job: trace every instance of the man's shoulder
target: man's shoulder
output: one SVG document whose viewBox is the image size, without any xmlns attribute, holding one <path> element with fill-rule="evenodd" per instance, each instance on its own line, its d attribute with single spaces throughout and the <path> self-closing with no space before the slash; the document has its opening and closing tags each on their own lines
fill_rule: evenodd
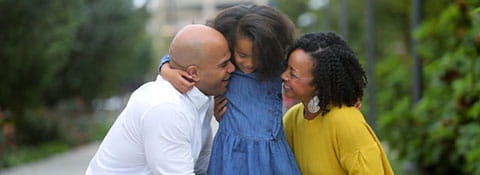
<svg viewBox="0 0 480 175">
<path fill-rule="evenodd" d="M 146 101 L 147 101 L 153 105 L 161 103 L 175 103 L 173 104 L 179 103 L 184 100 L 184 95 L 177 91 L 169 82 L 162 79 L 158 79 L 155 81 L 147 82 L 134 91 L 131 98 L 140 99 Z"/>
<path fill-rule="evenodd" d="M 187 97 L 183 94 L 177 91 L 171 84 L 164 80 L 157 79 L 156 81 L 152 81 L 144 84 L 136 90 L 132 94 L 129 101 L 131 109 L 135 109 L 137 111 L 141 111 L 143 117 L 151 115 L 155 118 L 162 118 L 162 120 L 167 119 L 164 117 L 173 116 L 187 116 L 187 118 L 192 115 L 190 112 L 193 107 L 190 103 Z"/>
</svg>

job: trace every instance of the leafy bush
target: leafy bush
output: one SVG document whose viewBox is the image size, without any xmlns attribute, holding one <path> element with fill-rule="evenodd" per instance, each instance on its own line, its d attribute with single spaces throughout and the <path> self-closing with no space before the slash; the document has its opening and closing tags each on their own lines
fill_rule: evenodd
<svg viewBox="0 0 480 175">
<path fill-rule="evenodd" d="M 398 161 L 391 158 L 395 157 L 417 165 L 419 173 L 430 174 L 480 174 L 480 86 L 480 59 L 479 55 L 480 41 L 480 0 L 422 0 L 422 24 L 418 31 L 411 31 L 412 1 L 377 0 L 375 4 L 375 16 L 377 51 L 375 59 L 377 114 L 376 130 L 381 140 L 386 142 L 394 156 L 389 155 L 390 161 Z M 307 13 L 315 17 L 309 26 L 300 27 L 301 32 L 312 32 L 338 29 L 339 1 L 329 1 L 330 5 L 317 9 L 310 8 L 309 3 L 314 1 L 303 0 L 299 1 L 275 0 L 279 8 L 298 24 L 301 15 Z M 366 6 L 367 1 L 348 1 L 349 29 L 350 33 L 349 42 L 356 51 L 361 61 L 365 61 L 365 50 Z M 419 41 L 419 51 L 423 66 L 423 97 L 418 103 L 414 104 L 411 97 L 412 74 L 411 43 L 412 32 Z"/>
<path fill-rule="evenodd" d="M 23 1 L 9 0 L 0 0 L 0 72 L 0 144 L 0 162 L 8 155 L 23 148 L 53 142 L 60 142 L 69 146 L 81 144 L 102 136 L 96 132 L 106 132 L 104 123 L 98 123 L 91 116 L 93 100 L 109 97 L 113 95 L 122 94 L 135 88 L 144 81 L 144 76 L 151 64 L 150 45 L 150 39 L 146 32 L 146 22 L 149 16 L 145 8 L 135 8 L 131 0 L 78 0 L 74 1 L 54 0 Z M 68 106 L 73 109 L 58 109 L 61 105 Z"/>
<path fill-rule="evenodd" d="M 13 123 L 19 137 L 24 137 L 17 140 L 16 144 L 35 144 L 45 140 L 39 136 L 35 138 L 30 138 L 29 131 L 46 127 L 50 127 L 38 122 L 35 117 L 27 118 L 38 114 L 27 114 L 27 110 L 35 113 L 36 109 L 53 108 L 60 103 L 73 99 L 82 103 L 85 110 L 91 110 L 91 101 L 97 98 L 104 98 L 131 90 L 144 81 L 144 75 L 151 62 L 150 47 L 150 41 L 146 32 L 145 26 L 148 15 L 145 8 L 135 8 L 130 0 L 84 0 L 68 2 L 61 0 L 22 1 L 6 0 L 1 0 L 0 31 L 0 69 L 2 73 L 0 77 L 0 82 L 2 89 L 0 93 L 0 113 L 8 114 L 0 123 L 1 128 L 6 123 Z M 46 137 L 58 137 L 55 135 L 45 133 Z"/>
<path fill-rule="evenodd" d="M 415 34 L 420 41 L 419 52 L 422 59 L 423 69 L 423 98 L 416 104 L 412 104 L 409 96 L 400 96 L 394 94 L 406 94 L 402 93 L 408 85 L 405 78 L 395 77 L 399 74 L 408 76 L 410 68 L 405 64 L 398 64 L 403 67 L 390 73 L 384 72 L 379 73 L 380 81 L 379 86 L 385 87 L 380 89 L 379 98 L 386 98 L 385 104 L 391 109 L 385 108 L 381 109 L 379 120 L 379 129 L 384 140 L 388 140 L 390 147 L 399 151 L 399 157 L 416 163 L 420 171 L 426 174 L 480 174 L 480 114 L 480 87 L 478 83 L 480 79 L 480 14 L 477 9 L 480 5 L 479 0 L 457 1 L 446 8 L 435 18 L 431 18 L 423 22 L 422 26 Z M 395 60 L 386 60 L 377 67 L 394 64 Z M 394 83 L 400 88 L 388 88 Z"/>
<path fill-rule="evenodd" d="M 47 110 L 43 109 L 29 110 L 26 113 L 26 126 L 31 126 L 28 128 L 21 128 L 16 130 L 17 140 L 26 143 L 32 143 L 28 145 L 24 144 L 12 145 L 2 143 L 0 151 L 0 169 L 44 158 L 50 155 L 66 151 L 73 147 L 88 143 L 94 141 L 103 139 L 111 126 L 118 112 L 108 111 L 97 111 L 93 113 L 88 113 L 80 111 L 70 102 L 66 102 L 62 108 L 54 110 Z M 4 136 L 0 135 L 0 142 L 6 139 Z"/>
<path fill-rule="evenodd" d="M 64 143 L 56 141 L 52 141 L 54 142 L 48 142 L 35 146 L 23 146 L 19 147 L 14 151 L 8 152 L 3 155 L 0 159 L 0 169 L 2 168 L 9 167 L 23 163 L 29 162 L 40 159 L 52 154 L 57 153 L 65 152 L 65 151 L 69 150 L 70 146 Z"/>
</svg>

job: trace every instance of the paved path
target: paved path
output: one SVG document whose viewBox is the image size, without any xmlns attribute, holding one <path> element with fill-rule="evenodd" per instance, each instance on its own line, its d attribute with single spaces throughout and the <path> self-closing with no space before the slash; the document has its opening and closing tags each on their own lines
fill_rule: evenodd
<svg viewBox="0 0 480 175">
<path fill-rule="evenodd" d="M 82 175 L 84 174 L 90 160 L 93 156 L 97 149 L 99 143 L 92 143 L 87 145 L 81 146 L 72 150 L 68 152 L 55 155 L 45 159 L 29 163 L 8 169 L 0 170 L 0 175 Z"/>
<path fill-rule="evenodd" d="M 45 159 L 29 163 L 8 169 L 4 169 L 0 170 L 0 175 L 84 175 L 86 169 L 91 159 L 97 150 L 100 142 L 96 142 L 76 148 L 68 152 L 55 155 Z M 212 119 L 212 127 L 214 134 L 215 134 L 218 127 L 218 123 Z"/>
</svg>

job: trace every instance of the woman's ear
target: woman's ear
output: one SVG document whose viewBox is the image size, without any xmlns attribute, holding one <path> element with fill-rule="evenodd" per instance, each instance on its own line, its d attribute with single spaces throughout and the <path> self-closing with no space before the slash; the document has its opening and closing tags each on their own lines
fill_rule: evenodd
<svg viewBox="0 0 480 175">
<path fill-rule="evenodd" d="M 193 81 L 196 82 L 200 80 L 199 71 L 199 67 L 195 65 L 190 65 L 192 66 L 188 66 L 185 71 L 189 74 L 191 75 Z"/>
</svg>

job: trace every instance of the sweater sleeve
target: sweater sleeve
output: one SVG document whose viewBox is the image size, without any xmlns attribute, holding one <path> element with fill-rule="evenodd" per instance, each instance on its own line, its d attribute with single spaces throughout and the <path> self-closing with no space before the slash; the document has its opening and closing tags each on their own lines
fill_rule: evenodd
<svg viewBox="0 0 480 175">
<path fill-rule="evenodd" d="M 344 119 L 344 120 L 336 124 L 336 138 L 338 145 L 339 155 L 339 160 L 343 168 L 351 175 L 363 175 L 365 174 L 374 175 L 393 174 L 392 170 L 380 143 L 375 134 L 368 124 L 365 121 L 361 113 L 354 111 L 349 111 L 340 116 L 334 116 Z"/>
</svg>

